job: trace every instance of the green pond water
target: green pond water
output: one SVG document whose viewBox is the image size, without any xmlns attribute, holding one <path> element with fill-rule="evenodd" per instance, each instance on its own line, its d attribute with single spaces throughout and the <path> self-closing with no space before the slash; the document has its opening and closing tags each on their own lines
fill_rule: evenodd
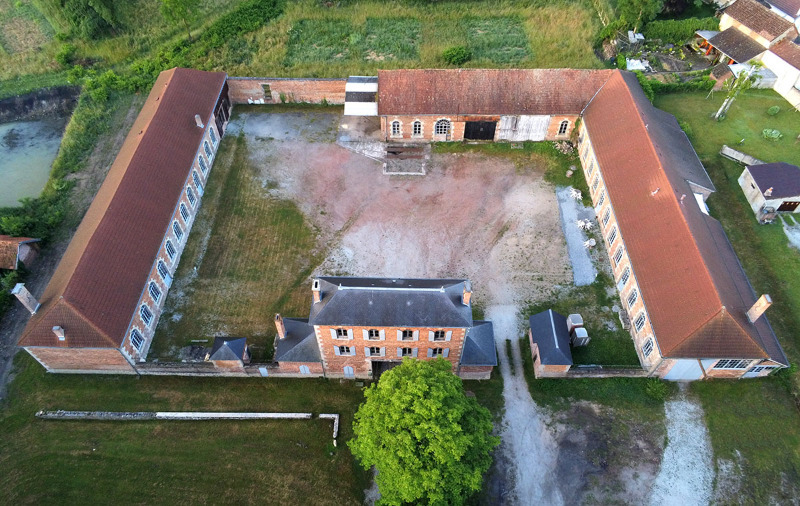
<svg viewBox="0 0 800 506">
<path fill-rule="evenodd" d="M 66 118 L 35 121 L 20 121 L 0 124 L 0 207 L 17 207 L 21 198 L 38 196 L 44 188 L 49 176 L 51 165 L 58 151 L 66 122 Z"/>
</svg>

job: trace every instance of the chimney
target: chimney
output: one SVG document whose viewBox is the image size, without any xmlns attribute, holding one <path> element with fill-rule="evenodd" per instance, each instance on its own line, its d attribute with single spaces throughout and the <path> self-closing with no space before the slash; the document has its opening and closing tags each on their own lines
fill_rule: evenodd
<svg viewBox="0 0 800 506">
<path fill-rule="evenodd" d="M 25 287 L 24 283 L 17 283 L 13 289 L 12 288 L 11 294 L 15 295 L 20 302 L 26 307 L 32 315 L 36 313 L 39 309 L 40 305 L 36 299 L 32 295 Z"/>
<path fill-rule="evenodd" d="M 657 187 L 655 190 L 651 191 L 651 196 L 655 196 L 660 190 L 660 187 Z"/>
<path fill-rule="evenodd" d="M 195 114 L 195 119 L 197 127 L 202 128 L 204 128 L 204 125 L 201 118 L 199 114 Z"/>
<path fill-rule="evenodd" d="M 275 325 L 277 330 L 277 334 L 279 339 L 284 339 L 286 336 L 286 332 L 284 323 L 281 315 L 279 313 L 275 315 Z"/>
<path fill-rule="evenodd" d="M 51 328 L 54 334 L 55 334 L 59 341 L 64 341 L 66 340 L 65 333 L 64 329 L 60 326 L 55 326 Z"/>
<path fill-rule="evenodd" d="M 464 286 L 462 296 L 462 304 L 468 306 L 470 305 L 472 291 L 471 288 L 471 284 L 469 280 L 464 281 Z"/>
<path fill-rule="evenodd" d="M 312 285 L 313 304 L 314 303 L 319 303 L 321 300 L 320 284 L 319 279 L 314 279 Z"/>
<path fill-rule="evenodd" d="M 764 193 L 763 193 L 765 197 L 769 197 L 772 196 L 773 191 L 773 187 L 771 187 L 766 190 L 765 189 Z"/>
<path fill-rule="evenodd" d="M 771 297 L 767 294 L 763 294 L 754 304 L 747 312 L 747 317 L 751 323 L 755 323 L 767 309 L 772 303 Z"/>
</svg>

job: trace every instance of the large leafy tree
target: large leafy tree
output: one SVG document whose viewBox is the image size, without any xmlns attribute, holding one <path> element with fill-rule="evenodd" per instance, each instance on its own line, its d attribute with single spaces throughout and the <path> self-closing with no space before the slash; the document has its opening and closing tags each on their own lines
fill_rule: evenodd
<svg viewBox="0 0 800 506">
<path fill-rule="evenodd" d="M 162 0 L 161 9 L 162 16 L 170 23 L 175 24 L 182 22 L 187 32 L 188 37 L 191 42 L 192 38 L 189 23 L 196 17 L 198 0 Z"/>
<path fill-rule="evenodd" d="M 407 359 L 400 365 L 383 374 L 379 382 L 366 389 L 365 400 L 355 415 L 354 428 L 355 438 L 348 443 L 352 452 L 365 468 L 375 467 L 378 471 L 377 482 L 382 497 L 380 504 L 397 504 L 410 503 L 439 505 L 460 504 L 481 487 L 483 474 L 492 464 L 491 450 L 499 443 L 499 439 L 491 435 L 492 425 L 490 412 L 478 404 L 475 399 L 466 397 L 461 380 L 451 372 L 451 364 L 445 360 L 425 361 Z"/>
<path fill-rule="evenodd" d="M 662 10 L 664 6 L 664 0 L 619 0 L 616 9 L 618 17 L 624 21 L 626 25 L 635 31 L 639 31 L 642 26 L 654 19 Z"/>
</svg>

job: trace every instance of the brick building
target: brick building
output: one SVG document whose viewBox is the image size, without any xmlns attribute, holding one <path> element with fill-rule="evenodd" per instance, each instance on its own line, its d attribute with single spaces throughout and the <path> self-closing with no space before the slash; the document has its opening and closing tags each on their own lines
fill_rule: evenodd
<svg viewBox="0 0 800 506">
<path fill-rule="evenodd" d="M 757 298 L 719 222 L 709 215 L 705 201 L 715 189 L 692 147 L 673 116 L 653 107 L 645 96 L 633 74 L 616 71 L 586 107 L 579 135 L 579 153 L 621 298 L 632 323 L 631 332 L 641 365 L 653 375 L 672 380 L 691 380 L 712 377 L 751 377 L 767 375 L 774 369 L 787 366 L 788 362 L 772 329 L 763 313 L 770 303 L 768 295 Z"/>
<path fill-rule="evenodd" d="M 133 364 L 145 358 L 174 273 L 199 206 L 220 138 L 224 132 L 230 111 L 225 74 L 176 68 L 160 74 L 108 174 L 75 234 L 20 339 L 19 344 L 50 372 L 103 372 L 134 373 Z"/>
<path fill-rule="evenodd" d="M 282 372 L 295 372 L 299 374 L 323 374 L 328 377 L 371 378 L 401 362 L 404 357 L 427 359 L 443 358 L 451 363 L 454 372 L 465 378 L 487 379 L 497 362 L 492 324 L 486 321 L 474 321 L 472 315 L 472 292 L 469 281 L 449 279 L 398 279 L 321 277 L 313 280 L 311 312 L 308 319 L 284 318 L 276 314 L 277 339 L 275 358 Z"/>
<path fill-rule="evenodd" d="M 6 235 L 0 235 L 0 269 L 16 270 L 20 263 L 26 267 L 30 267 L 38 255 L 39 249 L 39 239 L 23 237 L 14 237 Z"/>
</svg>

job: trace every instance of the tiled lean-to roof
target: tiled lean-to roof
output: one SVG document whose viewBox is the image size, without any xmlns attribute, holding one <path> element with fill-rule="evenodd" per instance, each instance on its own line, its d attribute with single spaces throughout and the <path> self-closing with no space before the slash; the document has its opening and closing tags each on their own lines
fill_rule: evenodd
<svg viewBox="0 0 800 506">
<path fill-rule="evenodd" d="M 654 108 L 645 97 L 634 75 L 626 72 L 616 72 L 587 107 L 584 119 L 631 263 L 662 355 L 671 358 L 771 358 L 785 365 L 787 361 L 765 315 L 752 324 L 748 320 L 745 313 L 757 299 L 719 222 L 701 211 L 693 197 L 692 174 L 697 174 L 699 162 L 687 138 L 677 134 L 678 125 L 674 117 Z"/>
<path fill-rule="evenodd" d="M 40 300 L 41 308 L 30 320 L 19 342 L 23 346 L 119 347 L 123 340 L 180 197 L 205 130 L 196 125 L 194 116 L 198 113 L 205 123 L 209 120 L 226 79 L 226 73 L 174 68 L 160 74 L 110 170 L 75 234 Z M 67 337 L 66 342 L 58 342 L 51 329 L 54 325 L 64 327 Z"/>
<path fill-rule="evenodd" d="M 788 30 L 793 28 L 793 23 L 772 11 L 767 7 L 754 0 L 737 0 L 732 4 L 723 10 L 723 12 L 771 42 L 778 37 L 782 35 Z"/>
</svg>

